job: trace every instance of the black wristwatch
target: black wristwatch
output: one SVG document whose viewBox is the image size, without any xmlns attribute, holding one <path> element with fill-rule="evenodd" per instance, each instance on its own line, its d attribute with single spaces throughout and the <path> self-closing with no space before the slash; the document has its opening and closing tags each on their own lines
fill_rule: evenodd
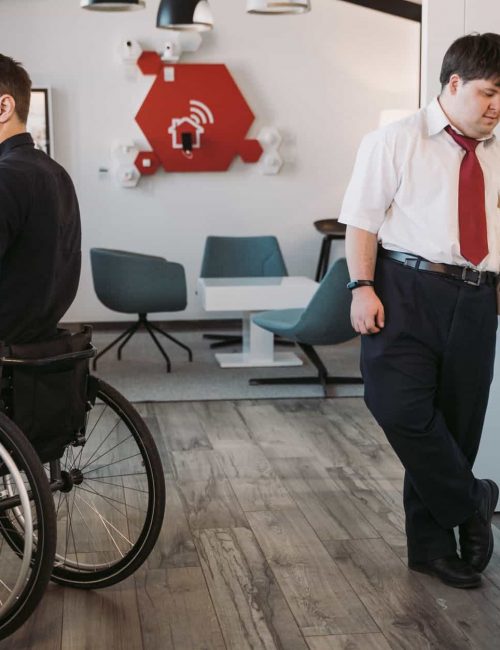
<svg viewBox="0 0 500 650">
<path fill-rule="evenodd" d="M 374 286 L 374 281 L 370 280 L 353 280 L 346 284 L 347 289 L 351 290 L 351 291 L 359 287 L 364 286 Z"/>
</svg>

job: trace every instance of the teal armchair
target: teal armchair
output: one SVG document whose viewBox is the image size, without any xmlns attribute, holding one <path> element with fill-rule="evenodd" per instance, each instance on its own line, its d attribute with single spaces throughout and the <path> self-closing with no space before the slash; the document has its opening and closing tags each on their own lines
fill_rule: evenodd
<svg viewBox="0 0 500 650">
<path fill-rule="evenodd" d="M 254 277 L 281 277 L 289 275 L 276 236 L 247 236 L 243 237 L 207 236 L 200 274 L 201 278 Z M 242 335 L 214 334 L 204 334 L 204 338 L 215 340 L 209 347 L 217 348 L 242 343 Z"/>
<path fill-rule="evenodd" d="M 138 329 L 144 327 L 151 337 L 165 360 L 168 373 L 171 369 L 171 361 L 155 334 L 160 334 L 187 351 L 189 360 L 192 361 L 192 353 L 189 347 L 162 329 L 150 322 L 147 316 L 151 313 L 183 311 L 187 306 L 187 296 L 185 272 L 181 264 L 168 261 L 161 257 L 111 249 L 92 248 L 90 252 L 93 281 L 96 294 L 100 301 L 108 308 L 121 313 L 138 314 L 138 320 L 100 352 L 93 360 L 94 369 L 99 358 L 121 341 L 117 355 L 120 360 L 122 350 Z"/>
<path fill-rule="evenodd" d="M 349 274 L 345 257 L 336 261 L 324 277 L 307 307 L 303 309 L 290 309 L 266 311 L 253 316 L 252 320 L 259 326 L 299 345 L 316 369 L 318 374 L 312 377 L 290 377 L 251 379 L 249 384 L 322 384 L 325 393 L 327 384 L 363 384 L 362 377 L 345 377 L 331 376 L 315 349 L 316 346 L 340 344 L 359 336 L 352 327 L 350 320 L 351 293 L 345 286 L 349 281 Z"/>
</svg>

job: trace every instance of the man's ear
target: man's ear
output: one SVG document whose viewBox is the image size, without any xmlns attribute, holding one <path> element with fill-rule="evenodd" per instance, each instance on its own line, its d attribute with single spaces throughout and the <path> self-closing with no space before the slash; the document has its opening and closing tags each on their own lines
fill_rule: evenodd
<svg viewBox="0 0 500 650">
<path fill-rule="evenodd" d="M 7 94 L 0 96 L 0 124 L 5 123 L 10 120 L 15 111 L 15 99 L 10 95 Z"/>
<path fill-rule="evenodd" d="M 461 78 L 458 74 L 454 73 L 450 77 L 448 84 L 449 91 L 451 95 L 455 95 L 457 93 L 458 89 L 462 82 Z"/>
</svg>

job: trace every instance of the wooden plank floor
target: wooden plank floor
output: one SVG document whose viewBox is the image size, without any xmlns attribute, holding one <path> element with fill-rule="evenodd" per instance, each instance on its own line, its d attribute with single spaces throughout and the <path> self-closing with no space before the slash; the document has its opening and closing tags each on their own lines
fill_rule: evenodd
<svg viewBox="0 0 500 650">
<path fill-rule="evenodd" d="M 401 504 L 402 468 L 361 399 L 343 399 L 140 404 L 138 408 L 150 426 L 162 454 L 167 485 L 167 510 L 161 536 L 146 565 L 125 582 L 101 591 L 78 591 L 51 585 L 37 611 L 21 629 L 0 644 L 1 650 L 314 650 L 463 649 L 492 650 L 500 648 L 500 528 L 495 530 L 497 550 L 484 576 L 482 589 L 466 591 L 447 588 L 434 579 L 407 571 L 403 513 Z"/>
</svg>

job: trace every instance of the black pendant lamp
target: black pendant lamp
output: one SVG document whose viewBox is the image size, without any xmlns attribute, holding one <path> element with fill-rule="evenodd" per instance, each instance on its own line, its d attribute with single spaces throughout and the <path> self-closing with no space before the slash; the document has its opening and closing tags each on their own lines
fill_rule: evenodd
<svg viewBox="0 0 500 650">
<path fill-rule="evenodd" d="M 80 6 L 85 9 L 100 11 L 126 11 L 145 8 L 145 4 L 144 0 L 81 0 Z"/>
<path fill-rule="evenodd" d="M 213 17 L 207 0 L 161 0 L 157 16 L 157 27 L 160 28 L 184 31 L 197 31 L 199 32 L 211 30 L 213 26 Z"/>
</svg>

